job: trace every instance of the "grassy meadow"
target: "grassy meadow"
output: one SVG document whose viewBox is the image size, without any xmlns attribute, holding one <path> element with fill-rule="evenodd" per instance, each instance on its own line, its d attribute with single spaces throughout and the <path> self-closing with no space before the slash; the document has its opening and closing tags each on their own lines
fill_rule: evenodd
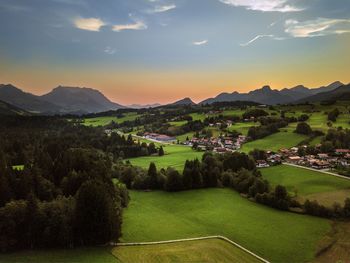
<svg viewBox="0 0 350 263">
<path fill-rule="evenodd" d="M 237 247 L 221 239 L 210 239 L 206 240 L 189 241 L 165 244 L 153 245 L 129 246 L 123 246 L 117 247 L 112 250 L 113 255 L 114 255 L 124 263 L 133 263 L 138 262 L 151 263 L 192 262 L 235 262 L 250 263 L 261 262 L 261 261 Z"/>
<path fill-rule="evenodd" d="M 316 200 L 320 203 L 325 205 L 330 206 L 335 202 L 343 203 L 346 198 L 350 196 L 350 180 L 340 178 L 318 172 L 296 167 L 285 165 L 276 166 L 262 169 L 260 170 L 264 178 L 269 181 L 273 185 L 277 185 L 279 184 L 285 186 L 289 192 L 293 195 L 297 194 L 297 197 L 302 201 L 307 199 L 312 200 Z"/>
<path fill-rule="evenodd" d="M 293 132 L 293 130 L 289 128 L 285 129 L 281 129 L 281 131 L 277 133 L 273 134 L 261 139 L 256 140 L 243 144 L 241 151 L 247 153 L 255 149 L 277 151 L 282 148 L 289 148 L 297 145 L 301 142 L 307 138 L 307 136 L 298 134 Z"/>
<path fill-rule="evenodd" d="M 83 123 L 82 124 L 86 126 L 95 126 L 93 127 L 101 126 L 105 126 L 109 124 L 113 121 L 116 123 L 121 123 L 125 121 L 132 121 L 136 119 L 136 118 L 140 116 L 135 112 L 130 112 L 132 113 L 128 113 L 124 114 L 124 117 L 119 118 L 115 116 L 108 116 L 89 118 L 85 118 Z"/>
<path fill-rule="evenodd" d="M 257 254 L 273 262 L 284 262 L 287 258 L 292 262 L 307 262 L 313 260 L 317 249 L 318 242 L 330 229 L 330 221 L 324 219 L 275 210 L 255 203 L 243 198 L 237 193 L 230 189 L 204 189 L 177 193 L 157 192 L 144 192 L 130 191 L 131 201 L 124 213 L 123 233 L 122 242 L 134 242 L 157 241 L 213 235 L 222 235 L 236 242 Z"/>
<path fill-rule="evenodd" d="M 6 254 L 0 253 L 0 263 L 48 263 L 46 262 L 55 263 L 84 263 L 88 262 L 99 263 L 122 263 L 116 257 L 112 255 L 110 247 L 94 247 L 92 248 L 63 249 L 31 250 L 24 250 Z"/>
<path fill-rule="evenodd" d="M 202 159 L 203 152 L 195 151 L 190 147 L 178 145 L 162 145 L 165 152 L 165 156 L 148 156 L 128 159 L 132 165 L 138 166 L 143 168 L 148 169 L 150 163 L 153 161 L 158 169 L 163 168 L 171 167 L 176 169 L 182 171 L 186 160 Z"/>
</svg>

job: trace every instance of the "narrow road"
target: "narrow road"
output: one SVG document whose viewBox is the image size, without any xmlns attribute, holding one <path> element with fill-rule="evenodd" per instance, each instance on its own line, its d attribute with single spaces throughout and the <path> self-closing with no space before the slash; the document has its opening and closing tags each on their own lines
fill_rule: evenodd
<svg viewBox="0 0 350 263">
<path fill-rule="evenodd" d="M 270 263 L 269 261 L 261 257 L 247 249 L 235 242 L 223 236 L 222 236 L 216 235 L 218 236 L 211 236 L 192 238 L 181 239 L 171 240 L 162 241 L 148 242 L 142 242 L 122 243 L 114 243 L 110 245 L 123 246 L 131 246 L 146 245 L 150 245 L 165 244 L 182 242 L 193 241 L 203 240 L 210 239 L 220 239 L 230 243 L 256 258 L 265 263 Z"/>
<path fill-rule="evenodd" d="M 319 170 L 312 168 L 299 165 L 289 163 L 285 162 L 282 163 L 282 164 L 291 166 L 305 169 L 318 172 L 321 173 L 322 173 L 333 176 L 345 179 L 350 180 L 350 177 L 343 176 L 338 174 L 327 171 Z"/>
</svg>

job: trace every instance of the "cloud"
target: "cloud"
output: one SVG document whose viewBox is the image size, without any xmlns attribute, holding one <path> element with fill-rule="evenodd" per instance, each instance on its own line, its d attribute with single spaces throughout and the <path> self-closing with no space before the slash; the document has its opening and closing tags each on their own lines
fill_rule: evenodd
<svg viewBox="0 0 350 263">
<path fill-rule="evenodd" d="M 174 4 L 169 4 L 171 5 L 167 5 L 155 6 L 154 9 L 150 10 L 149 9 L 149 13 L 159 13 L 166 12 L 168 11 L 176 8 L 176 5 Z"/>
<path fill-rule="evenodd" d="M 274 35 L 258 35 L 256 36 L 252 39 L 249 41 L 245 43 L 240 44 L 240 46 L 244 47 L 249 45 L 258 40 L 261 38 L 266 38 L 266 37 L 270 38 L 274 38 Z"/>
<path fill-rule="evenodd" d="M 289 4 L 290 0 L 218 0 L 221 2 L 225 4 L 234 6 L 239 7 L 244 7 L 249 10 L 261 11 L 266 12 L 291 12 L 302 11 L 303 9 L 304 8 L 299 8 L 291 4 Z"/>
<path fill-rule="evenodd" d="M 198 46 L 207 44 L 208 42 L 208 40 L 204 40 L 200 41 L 196 41 L 192 42 L 192 45 Z"/>
<path fill-rule="evenodd" d="M 104 51 L 105 53 L 111 55 L 115 54 L 116 52 L 116 50 L 108 46 L 104 49 Z"/>
<path fill-rule="evenodd" d="M 298 38 L 313 37 L 330 35 L 335 34 L 339 34 L 350 33 L 350 19 L 337 19 L 319 18 L 317 19 L 300 22 L 296 20 L 290 19 L 285 22 L 285 32 L 291 36 Z"/>
<path fill-rule="evenodd" d="M 141 21 L 138 21 L 132 24 L 126 24 L 114 25 L 112 28 L 113 31 L 119 32 L 125 30 L 144 30 L 148 28 L 148 27 L 145 23 Z"/>
<path fill-rule="evenodd" d="M 106 25 L 101 19 L 97 18 L 78 18 L 74 20 L 74 23 L 75 27 L 76 27 L 83 30 L 94 31 L 99 31 L 102 26 Z"/>
</svg>

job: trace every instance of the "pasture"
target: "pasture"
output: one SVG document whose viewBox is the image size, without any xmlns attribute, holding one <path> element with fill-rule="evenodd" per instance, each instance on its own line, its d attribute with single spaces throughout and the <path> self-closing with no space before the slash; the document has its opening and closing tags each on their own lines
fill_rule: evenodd
<svg viewBox="0 0 350 263">
<path fill-rule="evenodd" d="M 45 263 L 49 262 L 54 263 L 83 263 L 87 262 L 100 263 L 122 263 L 114 257 L 110 252 L 111 248 L 109 247 L 95 247 L 93 248 L 87 248 L 65 249 L 30 250 L 26 250 L 3 254 L 4 253 L 0 253 L 0 263 Z"/>
<path fill-rule="evenodd" d="M 204 152 L 195 151 L 191 147 L 178 145 L 165 145 L 164 143 L 163 148 L 166 154 L 163 156 L 150 156 L 140 157 L 128 159 L 132 165 L 137 166 L 148 169 L 150 163 L 153 161 L 158 169 L 164 168 L 171 167 L 180 171 L 182 171 L 186 160 L 192 160 L 196 159 L 196 158 L 200 160 Z"/>
<path fill-rule="evenodd" d="M 243 198 L 236 192 L 230 189 L 203 189 L 176 193 L 170 193 L 157 191 L 153 192 L 146 192 L 130 191 L 131 201 L 128 207 L 124 212 L 123 231 L 122 242 L 136 242 L 157 241 L 213 235 L 221 235 L 226 237 L 264 258 L 273 262 L 286 262 L 286 258 L 291 262 L 308 262 L 314 259 L 318 242 L 330 229 L 330 221 L 320 218 L 283 212 L 260 205 Z"/>
<path fill-rule="evenodd" d="M 205 240 L 189 241 L 175 243 L 151 245 L 125 246 L 116 247 L 112 250 L 112 254 L 114 255 L 124 263 L 132 263 L 136 262 L 151 263 L 157 262 L 161 263 L 182 262 L 237 262 L 248 263 L 261 262 L 261 261 L 237 247 L 221 239 L 209 239 Z"/>
<path fill-rule="evenodd" d="M 276 151 L 280 150 L 282 148 L 290 148 L 297 145 L 301 142 L 307 138 L 307 136 L 298 134 L 293 132 L 293 129 L 289 128 L 285 129 L 283 129 L 279 132 L 260 139 L 243 144 L 241 151 L 247 153 L 255 149 L 259 149 L 267 151 L 267 150 Z"/>
<path fill-rule="evenodd" d="M 297 195 L 298 200 L 303 201 L 307 199 L 312 200 L 316 200 L 320 203 L 329 206 L 336 202 L 343 204 L 345 199 L 350 196 L 350 180 L 340 178 L 318 172 L 296 167 L 285 165 L 280 165 L 272 167 L 260 169 L 264 179 L 268 180 L 273 186 L 279 184 L 285 186 L 292 196 Z"/>
<path fill-rule="evenodd" d="M 135 112 L 133 112 L 129 113 L 123 114 L 124 116 L 120 118 L 119 118 L 115 116 L 106 116 L 90 118 L 86 118 L 84 119 L 82 124 L 86 126 L 91 126 L 95 127 L 100 126 L 105 126 L 109 124 L 113 121 L 116 123 L 121 123 L 125 121 L 132 121 L 136 119 L 136 118 L 140 116 Z"/>
</svg>

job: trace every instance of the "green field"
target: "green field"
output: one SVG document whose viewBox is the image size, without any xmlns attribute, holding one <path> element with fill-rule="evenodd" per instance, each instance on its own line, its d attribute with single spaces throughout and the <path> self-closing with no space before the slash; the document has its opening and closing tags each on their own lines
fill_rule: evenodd
<svg viewBox="0 0 350 263">
<path fill-rule="evenodd" d="M 83 123 L 81 124 L 88 126 L 93 126 L 95 127 L 100 126 L 104 126 L 109 124 L 113 121 L 116 123 L 121 123 L 125 121 L 132 121 L 139 117 L 136 112 L 131 112 L 133 113 L 128 113 L 124 114 L 124 117 L 118 118 L 115 116 L 109 116 L 90 118 L 85 118 Z"/>
<path fill-rule="evenodd" d="M 246 153 L 248 153 L 253 150 L 256 149 L 276 151 L 280 150 L 282 148 L 289 148 L 297 145 L 301 142 L 307 138 L 307 136 L 298 134 L 293 132 L 294 131 L 290 128 L 286 128 L 288 129 L 281 129 L 281 131 L 277 133 L 267 136 L 267 137 L 243 144 L 243 146 L 241 150 Z"/>
<path fill-rule="evenodd" d="M 255 253 L 273 262 L 306 262 L 313 259 L 316 251 L 318 241 L 330 230 L 330 221 L 324 219 L 275 210 L 255 203 L 243 198 L 237 193 L 230 189 L 202 189 L 177 193 L 157 192 L 144 192 L 130 191 L 131 201 L 124 213 L 123 233 L 122 242 L 134 242 L 157 241 L 213 235 L 222 235 L 241 245 Z"/>
<path fill-rule="evenodd" d="M 112 253 L 124 263 L 132 263 L 139 262 L 149 263 L 194 262 L 237 262 L 246 263 L 261 262 L 261 261 L 237 247 L 221 239 L 209 239 L 205 240 L 189 241 L 166 244 L 133 246 L 121 246 L 113 249 Z"/>
<path fill-rule="evenodd" d="M 0 263 L 48 263 L 46 262 L 55 263 L 83 263 L 87 262 L 98 263 L 119 263 L 120 261 L 115 258 L 111 253 L 111 247 L 99 248 L 87 248 L 71 249 L 37 250 L 28 250 L 16 252 L 5 254 L 0 254 Z"/>
<path fill-rule="evenodd" d="M 236 123 L 229 127 L 228 128 L 229 131 L 233 131 L 234 130 L 244 135 L 247 135 L 249 128 L 254 126 L 258 126 L 259 124 L 260 123 L 252 122 L 243 122 L 241 123 Z"/>
<path fill-rule="evenodd" d="M 350 180 L 340 178 L 318 172 L 296 167 L 285 165 L 271 167 L 260 170 L 264 178 L 268 180 L 273 185 L 279 184 L 285 186 L 289 192 L 294 196 L 295 192 L 300 200 L 310 199 L 311 200 L 316 200 L 322 204 L 327 205 L 331 205 L 335 202 L 343 203 L 346 198 L 350 196 Z"/>
<path fill-rule="evenodd" d="M 182 172 L 184 165 L 187 159 L 188 160 L 201 159 L 203 152 L 199 152 L 192 149 L 191 147 L 178 145 L 162 145 L 165 152 L 165 156 L 150 156 L 128 159 L 133 165 L 142 167 L 143 168 L 148 169 L 150 163 L 153 161 L 158 169 L 163 168 L 172 167 Z"/>
</svg>

